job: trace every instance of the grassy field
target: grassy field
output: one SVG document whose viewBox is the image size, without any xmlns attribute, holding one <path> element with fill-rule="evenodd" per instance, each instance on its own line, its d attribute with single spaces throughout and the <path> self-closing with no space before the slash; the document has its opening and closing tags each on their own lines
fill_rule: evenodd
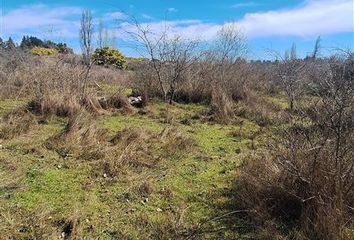
<svg viewBox="0 0 354 240">
<path fill-rule="evenodd" d="M 246 239 L 252 235 L 247 224 L 241 221 L 237 213 L 228 215 L 235 210 L 232 195 L 232 190 L 237 174 L 237 170 L 243 159 L 263 142 L 268 130 L 247 119 L 239 118 L 227 125 L 207 123 L 200 116 L 207 110 L 207 106 L 175 104 L 170 106 L 160 101 L 154 101 L 145 113 L 135 112 L 131 114 L 113 113 L 96 117 L 95 122 L 106 132 L 104 141 L 96 144 L 104 146 L 111 152 L 110 157 L 96 160 L 83 159 L 73 154 L 62 155 L 57 151 L 48 149 L 46 143 L 50 137 L 63 130 L 67 122 L 67 118 L 53 117 L 47 121 L 34 125 L 28 132 L 10 140 L 0 140 L 0 216 L 2 236 L 18 239 L 69 239 L 72 235 L 79 239 L 123 239 Z M 26 101 L 0 100 L 0 116 L 3 116 L 23 105 Z M 117 133 L 137 135 L 130 144 L 127 140 L 112 144 L 112 140 Z M 132 145 L 134 154 L 127 154 L 127 150 Z"/>
</svg>

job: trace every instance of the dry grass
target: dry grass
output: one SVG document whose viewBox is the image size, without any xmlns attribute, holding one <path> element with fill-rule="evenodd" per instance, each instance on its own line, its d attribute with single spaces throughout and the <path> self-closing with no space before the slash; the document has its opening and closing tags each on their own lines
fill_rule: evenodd
<svg viewBox="0 0 354 240">
<path fill-rule="evenodd" d="M 99 127 L 90 114 L 84 111 L 81 111 L 69 117 L 69 120 L 65 128 L 63 131 L 54 136 L 50 137 L 45 144 L 48 149 L 55 150 L 61 157 L 66 157 L 72 154 L 76 155 L 77 157 L 89 160 L 99 159 L 104 156 L 105 140 L 105 131 Z"/>
<path fill-rule="evenodd" d="M 75 97 L 71 96 L 67 97 L 59 94 L 53 94 L 51 95 L 45 95 L 34 99 L 29 102 L 27 106 L 28 110 L 35 114 L 45 117 L 57 116 L 66 117 L 75 115 L 79 111 L 81 107 Z"/>
<path fill-rule="evenodd" d="M 211 108 L 210 112 L 212 120 L 221 123 L 227 123 L 235 116 L 234 114 L 233 107 L 233 103 L 228 97 L 224 91 L 220 89 L 216 89 L 213 91 L 211 103 Z"/>
<path fill-rule="evenodd" d="M 270 151 L 263 151 L 257 154 L 249 157 L 240 170 L 240 173 L 234 193 L 236 197 L 235 205 L 243 209 L 249 209 L 253 211 L 247 214 L 253 225 L 260 226 L 269 235 L 276 235 L 287 236 L 291 239 L 350 239 L 350 234 L 348 235 L 342 232 L 343 222 L 345 222 L 348 229 L 352 228 L 353 222 L 351 215 L 350 205 L 353 198 L 353 191 L 349 190 L 345 195 L 336 191 L 333 187 L 333 181 L 326 175 L 330 170 L 328 166 L 331 166 L 330 153 L 325 151 L 317 155 L 315 159 L 324 163 L 318 165 L 316 169 L 316 173 L 309 176 L 313 181 L 309 182 L 306 175 L 313 166 L 313 156 L 309 155 L 307 150 L 302 148 L 303 153 L 296 151 L 299 155 L 298 162 L 291 170 L 279 162 L 280 158 L 287 158 L 293 153 L 283 145 L 283 147 L 277 147 L 274 152 Z M 343 204 L 347 207 L 343 207 L 338 200 L 332 203 L 333 199 L 338 199 L 343 195 Z"/>
<path fill-rule="evenodd" d="M 116 93 L 109 97 L 107 100 L 105 105 L 109 107 L 110 108 L 120 109 L 125 113 L 129 114 L 134 112 L 134 108 L 132 107 L 128 101 L 127 97 L 125 96 L 120 92 L 116 92 Z"/>
<path fill-rule="evenodd" d="M 163 153 L 167 156 L 172 156 L 177 157 L 182 156 L 190 152 L 196 145 L 196 141 L 191 137 L 175 128 L 171 128 L 167 127 L 160 133 L 160 137 L 162 141 L 164 141 L 163 149 Z"/>
<path fill-rule="evenodd" d="M 11 139 L 24 133 L 26 133 L 32 129 L 37 123 L 36 119 L 34 115 L 24 108 L 21 108 L 5 116 L 3 120 L 0 123 L 0 139 Z"/>
</svg>

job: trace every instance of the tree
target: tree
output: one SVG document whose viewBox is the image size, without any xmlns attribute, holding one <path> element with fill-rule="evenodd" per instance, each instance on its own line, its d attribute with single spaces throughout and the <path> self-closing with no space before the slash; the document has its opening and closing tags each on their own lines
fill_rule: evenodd
<svg viewBox="0 0 354 240">
<path fill-rule="evenodd" d="M 91 65 L 91 58 L 93 49 L 92 46 L 93 27 L 92 20 L 92 16 L 90 11 L 89 10 L 85 10 L 82 14 L 80 32 L 80 44 L 84 63 L 87 67 Z"/>
<path fill-rule="evenodd" d="M 98 48 L 103 48 L 103 39 L 104 35 L 103 37 L 104 31 L 104 23 L 102 19 L 100 17 L 98 27 L 98 40 L 97 42 Z"/>
<path fill-rule="evenodd" d="M 83 80 L 82 85 L 82 93 L 84 94 L 86 90 L 87 82 L 90 70 L 92 66 L 92 60 L 91 62 L 93 48 L 92 47 L 93 26 L 92 21 L 92 16 L 90 11 L 89 10 L 85 10 L 82 14 L 80 30 L 80 44 L 83 58 L 83 62 L 86 67 L 86 73 Z"/>
<path fill-rule="evenodd" d="M 178 35 L 168 31 L 168 29 L 163 29 L 161 33 L 156 33 L 151 31 L 149 25 L 145 24 L 141 24 L 132 16 L 130 23 L 131 28 L 135 30 L 127 32 L 138 45 L 134 48 L 144 57 L 149 56 L 148 67 L 152 70 L 148 73 L 153 73 L 155 81 L 157 81 L 161 94 L 166 102 L 172 103 L 179 85 L 186 80 L 186 75 L 188 71 L 197 58 L 196 50 L 198 46 L 198 41 L 191 41 L 187 39 L 183 39 Z"/>
<path fill-rule="evenodd" d="M 109 34 L 108 29 L 104 29 L 103 34 L 103 47 L 109 47 Z"/>
<path fill-rule="evenodd" d="M 320 51 L 321 45 L 321 38 L 319 35 L 318 38 L 316 40 L 313 53 L 312 55 L 312 59 L 316 59 L 316 57 L 318 57 Z"/>
<path fill-rule="evenodd" d="M 210 49 L 206 52 L 204 61 L 209 67 L 208 73 L 212 91 L 211 108 L 214 119 L 220 122 L 226 122 L 234 116 L 234 112 L 232 110 L 232 103 L 231 101 L 234 95 L 240 95 L 233 92 L 237 89 L 232 85 L 239 85 L 238 82 L 241 79 L 235 79 L 235 70 L 242 60 L 242 58 L 247 52 L 246 40 L 243 34 L 235 23 L 227 23 L 218 32 L 216 40 L 211 44 Z"/>
<path fill-rule="evenodd" d="M 277 74 L 277 78 L 279 81 L 281 89 L 285 92 L 289 105 L 290 111 L 294 111 L 296 101 L 301 94 L 304 89 L 302 85 L 305 79 L 305 75 L 303 73 L 304 68 L 305 70 L 306 63 L 303 61 L 297 58 L 296 48 L 296 44 L 293 44 L 290 51 L 286 51 L 284 58 L 280 57 L 280 61 L 276 61 L 277 67 L 276 66 Z"/>
<path fill-rule="evenodd" d="M 110 47 L 112 48 L 116 48 L 117 46 L 117 38 L 115 29 L 112 29 L 111 32 L 111 42 Z"/>
<path fill-rule="evenodd" d="M 20 47 L 23 48 L 28 48 L 30 49 L 34 47 L 45 47 L 45 42 L 44 42 L 40 39 L 36 37 L 32 36 L 23 36 L 22 40 L 20 44 Z"/>
<path fill-rule="evenodd" d="M 10 36 L 9 39 L 5 42 L 4 43 L 4 48 L 10 50 L 14 49 L 16 48 L 16 44 L 15 43 Z"/>
</svg>

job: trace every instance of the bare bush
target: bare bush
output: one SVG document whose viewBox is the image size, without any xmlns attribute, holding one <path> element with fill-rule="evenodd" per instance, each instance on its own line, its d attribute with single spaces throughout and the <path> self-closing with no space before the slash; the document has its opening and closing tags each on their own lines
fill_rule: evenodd
<svg viewBox="0 0 354 240">
<path fill-rule="evenodd" d="M 297 46 L 293 45 L 290 52 L 286 51 L 284 58 L 280 57 L 281 60 L 277 62 L 277 78 L 279 82 L 280 87 L 286 94 L 289 105 L 290 111 L 292 111 L 295 109 L 295 105 L 304 91 L 303 85 L 306 79 L 304 72 L 306 64 L 305 62 L 297 58 L 296 51 L 296 47 Z"/>
<path fill-rule="evenodd" d="M 199 44 L 198 41 L 183 39 L 175 33 L 169 32 L 169 30 L 165 29 L 159 34 L 152 32 L 147 24 L 140 24 L 133 16 L 129 24 L 132 30 L 127 33 L 137 42 L 136 50 L 144 56 L 148 56 L 148 61 L 144 61 L 144 65 L 148 71 L 143 74 L 148 77 L 144 80 L 149 80 L 149 84 L 157 85 L 160 93 L 166 102 L 172 103 L 176 97 L 176 93 L 182 84 L 186 81 L 187 77 L 190 73 L 192 66 L 197 60 L 199 58 L 197 49 Z M 147 95 L 144 89 L 142 94 Z"/>
<path fill-rule="evenodd" d="M 261 160 L 248 163 L 246 168 L 242 171 L 241 186 L 246 187 L 238 193 L 246 206 L 258 209 L 258 215 L 252 218 L 265 222 L 274 219 L 284 225 L 286 230 L 300 229 L 309 239 L 340 239 L 346 237 L 341 231 L 346 228 L 353 228 L 353 221 L 351 217 L 353 213 L 353 163 L 354 105 L 354 86 L 353 55 L 343 58 L 333 58 L 317 62 L 317 78 L 313 78 L 313 84 L 315 95 L 300 112 L 301 118 L 291 122 L 290 126 L 284 129 L 267 157 L 264 154 Z M 261 173 L 256 169 L 262 169 Z M 293 216 L 289 219 L 285 216 Z"/>
</svg>

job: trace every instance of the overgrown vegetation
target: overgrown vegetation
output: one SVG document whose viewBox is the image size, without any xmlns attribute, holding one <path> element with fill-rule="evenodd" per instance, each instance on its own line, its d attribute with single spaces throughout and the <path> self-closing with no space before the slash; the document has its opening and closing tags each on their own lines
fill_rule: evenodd
<svg viewBox="0 0 354 240">
<path fill-rule="evenodd" d="M 354 198 L 353 179 L 354 151 L 354 57 L 352 52 L 339 52 L 330 57 L 318 58 L 318 43 L 313 54 L 304 60 L 297 57 L 295 44 L 290 52 L 274 61 L 246 61 L 245 56 L 247 49 L 244 36 L 234 24 L 226 24 L 215 40 L 206 44 L 181 38 L 164 30 L 158 37 L 134 19 L 128 24 L 137 31 L 129 32 L 149 58 L 128 59 L 128 68 L 124 69 L 125 59 L 112 48 L 102 46 L 93 53 L 93 30 L 91 13 L 87 10 L 82 16 L 80 36 L 83 56 L 60 53 L 47 57 L 32 55 L 8 41 L 0 49 L 0 223 L 3 238 L 23 239 L 230 239 L 352 239 L 354 235 L 353 206 Z M 24 38 L 26 45 L 37 41 L 33 38 Z M 142 101 L 137 109 L 131 101 Z M 116 68 L 102 67 L 113 64 Z"/>
</svg>

